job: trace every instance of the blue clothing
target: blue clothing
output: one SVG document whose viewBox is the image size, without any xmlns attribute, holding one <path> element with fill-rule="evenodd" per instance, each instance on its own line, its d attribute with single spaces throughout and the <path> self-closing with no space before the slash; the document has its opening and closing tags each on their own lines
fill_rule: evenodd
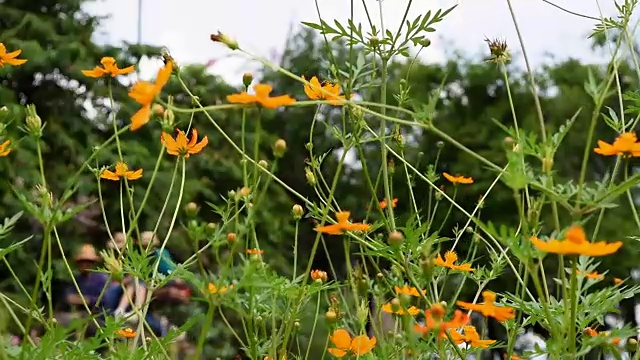
<svg viewBox="0 0 640 360">
<path fill-rule="evenodd" d="M 108 276 L 106 274 L 97 272 L 90 272 L 86 273 L 80 273 L 75 276 L 75 279 L 81 294 L 86 300 L 89 306 L 94 306 L 99 297 L 102 293 L 108 280 Z M 72 285 L 67 288 L 66 294 L 78 294 L 78 293 L 74 285 Z"/>
<path fill-rule="evenodd" d="M 103 297 L 102 304 L 105 310 L 112 314 L 118 306 L 121 299 L 124 294 L 124 291 L 121 284 L 118 282 L 112 282 L 107 289 Z M 156 336 L 163 337 L 167 335 L 167 331 L 162 326 L 160 321 L 154 316 L 150 313 L 147 313 L 145 319 Z M 130 304 L 126 310 L 127 311 L 131 311 L 132 308 Z M 144 286 L 144 284 L 140 282 L 140 286 Z"/>
<path fill-rule="evenodd" d="M 167 249 L 163 249 L 161 253 L 160 249 L 154 249 L 153 253 L 154 261 L 158 261 L 158 257 L 160 259 L 158 266 L 158 273 L 168 276 L 170 274 L 178 267 L 173 260 L 171 255 Z"/>
</svg>

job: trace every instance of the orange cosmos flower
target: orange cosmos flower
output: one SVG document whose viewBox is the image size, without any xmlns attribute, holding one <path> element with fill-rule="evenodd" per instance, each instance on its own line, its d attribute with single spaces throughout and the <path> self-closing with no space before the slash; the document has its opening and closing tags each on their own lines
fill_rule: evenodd
<svg viewBox="0 0 640 360">
<path fill-rule="evenodd" d="M 335 214 L 337 222 L 337 224 L 316 227 L 316 231 L 327 234 L 333 235 L 337 235 L 341 234 L 345 231 L 366 231 L 370 229 L 370 225 L 362 223 L 353 223 L 349 222 L 350 212 L 346 211 L 342 211 Z"/>
<path fill-rule="evenodd" d="M 124 338 L 133 338 L 136 336 L 136 332 L 130 328 L 125 328 L 127 329 L 120 329 L 116 331 L 116 335 L 119 337 Z"/>
<path fill-rule="evenodd" d="M 264 253 L 264 250 L 252 249 L 247 249 L 246 252 L 249 255 L 260 255 Z"/>
<path fill-rule="evenodd" d="M 385 209 L 388 205 L 388 203 L 386 199 L 382 199 L 384 200 L 380 201 L 379 205 L 381 209 Z M 393 208 L 395 208 L 397 205 L 398 199 L 396 198 L 394 198 L 391 203 Z"/>
<path fill-rule="evenodd" d="M 603 332 L 599 332 L 591 327 L 587 327 L 584 331 L 585 334 L 591 337 L 595 337 L 600 336 L 608 337 L 609 336 L 609 332 L 605 331 Z M 619 343 L 621 339 L 617 337 L 611 339 L 611 344 L 615 345 Z"/>
<path fill-rule="evenodd" d="M 209 293 L 214 295 L 217 294 L 224 294 L 230 290 L 233 289 L 234 285 L 232 284 L 227 287 L 228 286 L 222 286 L 218 287 L 214 284 L 213 283 L 209 283 L 208 285 L 208 289 Z"/>
<path fill-rule="evenodd" d="M 397 286 L 394 286 L 394 291 L 395 291 L 397 295 L 407 295 L 416 297 L 420 297 L 421 296 L 417 289 L 414 287 L 410 287 L 406 284 L 401 287 Z M 427 290 L 423 290 L 422 293 L 425 294 Z"/>
<path fill-rule="evenodd" d="M 510 356 L 506 354 L 504 354 L 504 358 L 510 360 L 524 360 L 523 358 L 518 355 L 514 354 L 513 354 Z"/>
<path fill-rule="evenodd" d="M 22 50 L 20 49 L 7 53 L 7 49 L 3 43 L 0 43 L 0 67 L 3 67 L 5 64 L 14 66 L 18 66 L 23 64 L 28 61 L 25 59 L 16 59 L 21 54 Z"/>
<path fill-rule="evenodd" d="M 169 79 L 173 69 L 173 62 L 169 61 L 166 61 L 165 66 L 158 71 L 155 82 L 140 81 L 133 85 L 128 95 L 130 97 L 142 106 L 131 118 L 131 130 L 135 131 L 144 125 L 148 122 L 151 114 L 151 104 L 156 97 L 160 94 L 162 89 Z"/>
<path fill-rule="evenodd" d="M 457 301 L 457 305 L 467 310 L 472 311 L 476 311 L 482 314 L 486 317 L 493 317 L 498 321 L 502 321 L 515 318 L 514 309 L 509 307 L 503 307 L 494 305 L 496 298 L 496 293 L 489 291 L 484 291 L 482 294 L 484 301 L 482 304 L 475 304 L 461 301 Z"/>
<path fill-rule="evenodd" d="M 100 61 L 102 67 L 97 66 L 91 70 L 82 70 L 82 73 L 86 76 L 90 77 L 95 78 L 101 77 L 105 75 L 109 75 L 113 77 L 130 73 L 134 70 L 134 66 L 130 66 L 122 69 L 119 69 L 116 64 L 116 60 L 112 57 L 103 57 Z"/>
<path fill-rule="evenodd" d="M 604 275 L 600 274 L 596 271 L 594 271 L 590 273 L 583 273 L 578 270 L 576 270 L 576 272 L 578 275 L 582 275 L 587 278 L 589 279 L 596 280 L 602 280 L 604 279 Z"/>
<path fill-rule="evenodd" d="M 453 329 L 450 334 L 454 342 L 458 344 L 466 343 L 473 347 L 482 348 L 486 348 L 490 345 L 494 344 L 497 340 L 481 340 L 479 335 L 477 331 L 474 326 L 467 325 L 463 329 L 464 335 Z"/>
<path fill-rule="evenodd" d="M 474 181 L 472 177 L 466 177 L 459 175 L 453 176 L 443 171 L 443 175 L 447 180 L 455 185 L 460 184 L 472 184 Z"/>
<path fill-rule="evenodd" d="M 106 169 L 101 172 L 100 178 L 108 180 L 117 181 L 123 178 L 133 181 L 141 178 L 142 176 L 143 169 L 139 169 L 135 171 L 129 170 L 127 165 L 123 162 L 118 161 L 115 166 L 115 172 Z"/>
<path fill-rule="evenodd" d="M 414 327 L 414 331 L 425 337 L 430 331 L 437 331 L 439 340 L 445 339 L 447 337 L 446 332 L 451 329 L 455 329 L 460 328 L 466 325 L 470 322 L 470 317 L 462 311 L 458 310 L 455 311 L 453 317 L 450 321 L 442 321 L 446 312 L 443 306 L 439 304 L 435 304 L 425 311 L 425 324 L 416 324 Z"/>
<path fill-rule="evenodd" d="M 355 356 L 361 356 L 370 352 L 375 347 L 376 341 L 376 337 L 369 338 L 365 335 L 358 336 L 352 339 L 347 330 L 343 329 L 336 329 L 330 337 L 330 340 L 335 347 L 329 348 L 328 351 L 334 356 L 341 358 L 348 354 L 351 354 Z"/>
<path fill-rule="evenodd" d="M 10 142 L 11 144 L 10 140 L 7 140 L 1 144 L 0 145 L 0 157 L 6 157 L 11 151 L 10 147 L 9 149 Z"/>
<path fill-rule="evenodd" d="M 551 253 L 566 255 L 603 256 L 613 254 L 622 246 L 622 242 L 605 243 L 604 241 L 592 243 L 587 240 L 584 230 L 581 226 L 575 225 L 570 228 L 567 232 L 565 240 L 556 240 L 552 239 L 548 241 L 544 241 L 534 237 L 531 238 L 533 245 L 540 250 Z"/>
<path fill-rule="evenodd" d="M 325 82 L 321 85 L 317 77 L 313 76 L 309 81 L 310 85 L 304 84 L 304 90 L 306 94 L 310 99 L 315 100 L 331 100 L 329 104 L 336 105 L 340 105 L 340 100 L 345 100 L 345 95 L 339 95 L 340 91 L 340 84 L 333 84 L 329 82 Z M 302 76 L 302 80 L 306 80 L 304 76 Z"/>
<path fill-rule="evenodd" d="M 613 280 L 614 284 L 619 285 L 623 283 L 623 280 L 619 278 L 613 278 Z"/>
<path fill-rule="evenodd" d="M 445 254 L 445 258 L 444 261 L 441 255 L 440 255 L 435 259 L 434 264 L 438 266 L 449 268 L 453 270 L 471 272 L 476 270 L 472 268 L 470 264 L 455 265 L 455 262 L 459 259 L 455 251 L 447 251 Z"/>
<path fill-rule="evenodd" d="M 414 316 L 420 313 L 420 310 L 414 306 L 412 306 L 406 310 L 401 307 L 397 307 L 397 308 L 390 302 L 389 302 L 382 306 L 381 310 L 388 313 L 399 315 L 409 315 Z"/>
<path fill-rule="evenodd" d="M 192 154 L 196 154 L 202 151 L 204 147 L 208 144 L 208 139 L 206 135 L 198 144 L 197 140 L 198 134 L 196 129 L 192 129 L 191 138 L 189 142 L 184 132 L 177 130 L 178 133 L 175 139 L 163 131 L 161 138 L 162 143 L 166 146 L 168 155 L 183 156 L 187 158 Z"/>
<path fill-rule="evenodd" d="M 269 95 L 273 89 L 272 86 L 265 84 L 257 84 L 253 86 L 255 94 L 254 95 L 244 92 L 237 94 L 228 95 L 227 99 L 230 103 L 249 104 L 257 103 L 266 108 L 275 109 L 282 106 L 290 105 L 296 102 L 296 100 L 287 95 L 271 97 Z"/>
<path fill-rule="evenodd" d="M 635 132 L 626 132 L 619 135 L 611 145 L 598 139 L 598 147 L 593 149 L 595 153 L 605 156 L 621 155 L 625 157 L 636 157 L 640 156 L 640 143 L 637 142 L 637 138 Z"/>
<path fill-rule="evenodd" d="M 324 283 L 325 282 L 327 282 L 328 278 L 328 276 L 326 272 L 321 270 L 312 270 L 310 274 L 310 277 L 314 280 L 319 280 Z"/>
</svg>

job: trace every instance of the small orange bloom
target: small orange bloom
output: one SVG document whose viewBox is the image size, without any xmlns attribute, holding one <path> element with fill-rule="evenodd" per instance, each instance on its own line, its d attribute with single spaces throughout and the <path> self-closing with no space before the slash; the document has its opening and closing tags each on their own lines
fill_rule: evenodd
<svg viewBox="0 0 640 360">
<path fill-rule="evenodd" d="M 309 81 L 310 85 L 304 84 L 304 90 L 306 94 L 310 99 L 315 100 L 332 100 L 329 102 L 333 105 L 340 105 L 340 100 L 345 100 L 345 95 L 339 95 L 340 91 L 340 84 L 333 84 L 329 82 L 325 82 L 321 85 L 317 77 L 313 76 Z M 306 80 L 304 76 L 302 76 L 302 80 Z"/>
<path fill-rule="evenodd" d="M 618 278 L 614 278 L 613 280 L 614 284 L 619 285 L 623 283 L 624 281 L 622 279 Z"/>
<path fill-rule="evenodd" d="M 612 145 L 600 140 L 598 142 L 598 147 L 593 149 L 595 153 L 605 156 L 610 156 L 621 155 L 624 157 L 636 157 L 640 156 L 640 144 L 637 140 L 636 134 L 633 132 L 626 132 L 619 135 Z"/>
<path fill-rule="evenodd" d="M 577 275 L 581 275 L 589 279 L 596 280 L 602 280 L 604 279 L 604 275 L 600 274 L 596 271 L 594 271 L 590 273 L 583 273 L 578 270 L 576 270 Z"/>
<path fill-rule="evenodd" d="M 435 259 L 434 264 L 438 266 L 449 268 L 453 270 L 471 272 L 476 270 L 472 268 L 470 264 L 455 265 L 455 262 L 459 259 L 455 251 L 447 251 L 445 254 L 445 258 L 444 261 L 441 255 L 440 255 Z"/>
<path fill-rule="evenodd" d="M 496 306 L 494 303 L 496 299 L 496 293 L 489 291 L 484 291 L 482 294 L 484 301 L 482 304 L 475 304 L 461 301 L 457 301 L 457 305 L 467 310 L 472 311 L 476 311 L 482 314 L 486 317 L 494 317 L 498 321 L 502 321 L 515 318 L 514 309 L 509 307 Z"/>
<path fill-rule="evenodd" d="M 397 295 L 403 295 L 401 294 L 408 295 L 418 297 L 422 296 L 421 295 L 415 287 L 410 287 L 406 284 L 401 287 L 397 286 L 394 286 L 394 291 L 395 291 Z M 425 294 L 427 290 L 422 290 L 422 293 Z"/>
<path fill-rule="evenodd" d="M 141 178 L 142 176 L 143 169 L 139 169 L 135 171 L 129 170 L 127 165 L 123 162 L 118 161 L 115 166 L 115 172 L 106 169 L 101 172 L 100 178 L 108 180 L 117 181 L 123 178 L 131 181 L 136 180 Z"/>
<path fill-rule="evenodd" d="M 140 81 L 133 85 L 128 95 L 130 97 L 142 106 L 131 118 L 131 130 L 135 131 L 144 125 L 148 122 L 151 114 L 151 104 L 154 100 L 161 92 L 162 89 L 168 81 L 173 70 L 173 62 L 167 61 L 164 67 L 159 70 L 156 77 L 155 83 L 144 81 Z"/>
<path fill-rule="evenodd" d="M 11 144 L 10 140 L 7 140 L 1 144 L 0 145 L 0 157 L 4 157 L 8 156 L 11 151 L 10 147 L 9 149 L 10 142 Z"/>
<path fill-rule="evenodd" d="M 455 185 L 458 184 L 472 184 L 474 181 L 472 177 L 465 177 L 461 175 L 459 175 L 453 176 L 445 172 L 444 171 L 443 175 L 447 180 Z"/>
<path fill-rule="evenodd" d="M 228 287 L 223 285 L 223 286 L 218 287 L 214 284 L 209 282 L 208 286 L 208 290 L 210 294 L 224 294 L 230 290 L 235 286 L 231 283 Z"/>
<path fill-rule="evenodd" d="M 494 344 L 497 340 L 481 340 L 479 335 L 477 331 L 474 326 L 467 325 L 463 329 L 464 335 L 460 333 L 453 329 L 450 334 L 454 342 L 458 344 L 466 343 L 473 347 L 482 348 L 486 348 L 490 345 Z"/>
<path fill-rule="evenodd" d="M 133 338 L 136 336 L 136 332 L 130 328 L 126 328 L 124 329 L 120 329 L 116 331 L 116 335 L 119 337 L 124 338 Z"/>
<path fill-rule="evenodd" d="M 504 354 L 504 358 L 508 360 L 524 360 L 523 358 L 518 355 L 514 354 L 513 354 L 510 356 L 506 354 Z"/>
<path fill-rule="evenodd" d="M 5 64 L 14 66 L 18 66 L 23 64 L 28 61 L 25 59 L 16 59 L 21 54 L 22 50 L 20 49 L 7 53 L 7 49 L 3 43 L 0 43 L 0 67 L 3 67 Z"/>
<path fill-rule="evenodd" d="M 314 280 L 319 280 L 324 283 L 325 282 L 327 282 L 328 278 L 328 276 L 326 272 L 321 270 L 312 270 L 310 274 L 310 277 Z"/>
<path fill-rule="evenodd" d="M 271 97 L 269 95 L 273 89 L 272 86 L 265 84 L 257 84 L 253 86 L 255 95 L 244 92 L 237 94 L 228 95 L 227 99 L 230 103 L 247 104 L 257 103 L 266 108 L 275 109 L 282 106 L 290 105 L 296 102 L 296 100 L 287 95 Z"/>
<path fill-rule="evenodd" d="M 584 331 L 585 334 L 591 337 L 602 336 L 607 337 L 609 336 L 609 332 L 605 331 L 603 332 L 599 332 L 591 327 L 587 327 Z M 621 339 L 617 337 L 611 339 L 611 344 L 615 345 L 619 343 Z"/>
<path fill-rule="evenodd" d="M 333 235 L 337 235 L 341 234 L 345 231 L 366 231 L 370 229 L 370 225 L 362 223 L 349 223 L 350 212 L 346 211 L 342 211 L 335 214 L 337 220 L 337 224 L 316 227 L 316 231 L 327 234 Z"/>
<path fill-rule="evenodd" d="M 401 307 L 395 308 L 394 310 L 394 305 L 390 302 L 382 306 L 381 310 L 388 313 L 399 315 L 407 315 L 414 316 L 420 313 L 421 311 L 417 308 L 414 306 L 412 306 L 406 310 Z"/>
<path fill-rule="evenodd" d="M 587 239 L 584 230 L 581 226 L 576 225 L 567 230 L 566 239 L 561 241 L 552 239 L 548 241 L 544 241 L 534 237 L 531 238 L 533 245 L 540 250 L 551 253 L 566 255 L 603 256 L 613 254 L 622 246 L 622 242 L 605 243 L 604 241 L 591 243 Z"/>
<path fill-rule="evenodd" d="M 335 347 L 328 348 L 329 353 L 336 357 L 341 358 L 349 354 L 356 356 L 361 356 L 370 352 L 376 346 L 376 337 L 369 338 L 365 335 L 358 336 L 352 339 L 347 330 L 343 329 L 336 329 L 329 338 Z"/>
<path fill-rule="evenodd" d="M 429 331 L 437 331 L 439 340 L 445 339 L 447 337 L 446 332 L 451 329 L 455 329 L 463 327 L 470 322 L 470 317 L 462 311 L 458 310 L 455 311 L 453 317 L 450 321 L 442 321 L 446 310 L 439 304 L 435 304 L 425 311 L 425 324 L 416 324 L 414 327 L 414 331 L 421 334 L 422 336 L 426 336 Z"/>
<path fill-rule="evenodd" d="M 252 249 L 247 249 L 246 252 L 249 255 L 260 255 L 264 253 L 264 250 Z"/>
<path fill-rule="evenodd" d="M 206 135 L 198 144 L 197 140 L 198 134 L 196 129 L 192 129 L 191 138 L 189 142 L 185 134 L 182 130 L 177 130 L 178 133 L 175 139 L 163 131 L 161 138 L 162 143 L 166 146 L 168 154 L 176 156 L 183 156 L 187 159 L 192 154 L 196 154 L 202 151 L 204 147 L 208 144 L 208 138 Z"/>
<path fill-rule="evenodd" d="M 388 205 L 388 203 L 386 199 L 382 199 L 384 200 L 380 201 L 379 205 L 381 209 L 385 209 Z M 396 198 L 395 197 L 392 201 L 392 206 L 394 209 L 397 205 L 398 199 Z"/>
<path fill-rule="evenodd" d="M 122 69 L 119 69 L 116 64 L 116 60 L 112 57 L 103 57 L 101 60 L 102 67 L 97 66 L 91 70 L 82 70 L 82 73 L 86 76 L 90 77 L 95 78 L 101 77 L 105 75 L 109 75 L 113 77 L 120 75 L 124 75 L 130 73 L 134 71 L 134 66 L 130 66 Z"/>
</svg>

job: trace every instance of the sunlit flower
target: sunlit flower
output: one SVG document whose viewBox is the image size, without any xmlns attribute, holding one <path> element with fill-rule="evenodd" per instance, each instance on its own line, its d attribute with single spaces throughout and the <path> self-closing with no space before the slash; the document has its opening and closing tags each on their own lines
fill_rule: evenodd
<svg viewBox="0 0 640 360">
<path fill-rule="evenodd" d="M 362 223 L 353 223 L 349 222 L 350 212 L 346 211 L 342 211 L 335 214 L 337 222 L 337 224 L 316 227 L 316 231 L 327 234 L 333 235 L 337 235 L 341 234 L 345 231 L 366 231 L 370 229 L 370 225 Z"/>
<path fill-rule="evenodd" d="M 595 153 L 605 156 L 621 155 L 625 157 L 635 157 L 640 156 L 640 144 L 637 140 L 635 132 L 626 132 L 619 135 L 611 145 L 598 139 L 598 147 L 593 149 Z"/>
<path fill-rule="evenodd" d="M 20 49 L 7 53 L 7 49 L 3 43 L 0 43 L 0 67 L 3 67 L 5 64 L 14 66 L 18 66 L 23 64 L 28 61 L 25 59 L 16 59 L 21 54 L 22 50 Z"/>
<path fill-rule="evenodd" d="M 484 291 L 482 294 L 484 301 L 482 304 L 475 304 L 461 301 L 457 301 L 457 305 L 469 311 L 475 311 L 480 313 L 486 317 L 493 317 L 498 321 L 502 321 L 515 318 L 514 309 L 509 307 L 495 306 L 496 295 L 494 292 L 488 291 Z"/>
<path fill-rule="evenodd" d="M 315 100 L 331 100 L 329 104 L 336 105 L 340 105 L 340 100 L 345 100 L 345 96 L 340 94 L 340 84 L 333 84 L 329 82 L 325 82 L 321 84 L 316 76 L 313 76 L 309 81 L 310 85 L 304 83 L 304 90 L 306 94 L 310 99 Z M 306 80 L 304 76 L 302 76 L 302 80 Z"/>
<path fill-rule="evenodd" d="M 446 251 L 444 260 L 441 255 L 438 255 L 434 262 L 435 265 L 452 269 L 453 270 L 471 272 L 476 270 L 471 268 L 471 264 L 466 264 L 456 265 L 455 262 L 459 259 L 455 251 Z"/>
<path fill-rule="evenodd" d="M 142 177 L 143 169 L 139 169 L 134 171 L 130 170 L 126 164 L 126 163 L 118 161 L 115 166 L 115 172 L 106 169 L 101 172 L 100 178 L 108 180 L 117 181 L 121 179 L 125 178 L 130 181 L 139 179 Z"/>
<path fill-rule="evenodd" d="M 227 99 L 230 103 L 247 104 L 257 103 L 266 108 L 276 109 L 278 107 L 290 105 L 296 102 L 296 100 L 287 95 L 283 95 L 274 97 L 270 97 L 269 95 L 273 89 L 272 86 L 265 84 L 255 84 L 253 87 L 255 94 L 250 94 L 247 92 L 243 92 L 236 94 L 228 95 Z"/>
<path fill-rule="evenodd" d="M 596 280 L 602 280 L 604 279 L 604 275 L 600 274 L 596 271 L 594 271 L 590 273 L 583 273 L 578 270 L 576 270 L 577 275 L 581 275 L 589 279 Z"/>
<path fill-rule="evenodd" d="M 394 286 L 394 290 L 397 295 L 407 295 L 416 297 L 420 297 L 421 296 L 417 288 L 413 287 L 410 287 L 406 284 L 401 287 L 398 286 Z M 422 290 L 422 293 L 425 294 L 427 290 Z"/>
<path fill-rule="evenodd" d="M 385 209 L 388 205 L 388 203 L 386 199 L 383 199 L 383 200 L 379 202 L 379 206 L 381 209 Z M 391 203 L 393 208 L 395 208 L 397 205 L 398 200 L 397 198 L 393 198 Z"/>
<path fill-rule="evenodd" d="M 247 249 L 246 252 L 249 255 L 260 255 L 264 253 L 264 250 L 252 249 Z"/>
<path fill-rule="evenodd" d="M 540 250 L 545 252 L 566 255 L 602 256 L 613 254 L 622 246 L 622 241 L 607 243 L 603 241 L 591 243 L 587 239 L 583 227 L 575 225 L 571 227 L 567 232 L 565 240 L 558 240 L 552 239 L 548 241 L 544 241 L 535 237 L 531 238 L 533 245 Z"/>
<path fill-rule="evenodd" d="M 472 184 L 474 181 L 472 177 L 465 177 L 461 175 L 458 175 L 454 176 L 449 174 L 445 172 L 443 172 L 443 176 L 450 182 L 455 185 L 458 184 Z"/>
<path fill-rule="evenodd" d="M 230 284 L 228 287 L 223 285 L 219 287 L 212 283 L 208 283 L 208 290 L 210 294 L 224 294 L 228 292 L 229 290 L 233 289 L 234 285 Z"/>
<path fill-rule="evenodd" d="M 412 306 L 405 310 L 405 309 L 401 307 L 397 307 L 397 309 L 390 301 L 382 306 L 381 310 L 388 313 L 399 315 L 407 315 L 414 316 L 420 313 L 421 312 L 417 307 L 413 306 Z"/>
<path fill-rule="evenodd" d="M 133 338 L 136 336 L 136 332 L 132 329 L 130 328 L 126 328 L 124 329 L 120 329 L 116 331 L 116 335 L 119 337 L 124 338 Z"/>
<path fill-rule="evenodd" d="M 321 270 L 312 270 L 310 273 L 310 277 L 314 280 L 319 280 L 324 283 L 325 282 L 328 280 L 328 276 L 326 272 Z"/>
<path fill-rule="evenodd" d="M 490 345 L 494 344 L 497 340 L 481 340 L 479 335 L 477 331 L 474 326 L 468 325 L 463 328 L 464 335 L 453 329 L 450 333 L 452 340 L 457 344 L 467 343 L 469 345 L 473 347 L 480 348 L 486 348 Z"/>
<path fill-rule="evenodd" d="M 330 340 L 335 347 L 328 348 L 329 353 L 336 357 L 341 358 L 349 354 L 356 356 L 361 356 L 370 352 L 376 346 L 376 337 L 369 338 L 365 335 L 358 336 L 353 339 L 346 329 L 336 329 L 330 337 Z"/>
<path fill-rule="evenodd" d="M 167 61 L 164 66 L 158 71 L 155 82 L 140 81 L 133 85 L 128 95 L 129 96 L 142 106 L 131 118 L 131 130 L 134 131 L 146 124 L 149 120 L 151 113 L 151 104 L 154 100 L 161 92 L 162 89 L 169 79 L 173 69 L 173 62 Z"/>
<path fill-rule="evenodd" d="M 95 78 L 101 77 L 105 75 L 109 75 L 113 77 L 120 75 L 124 75 L 130 73 L 134 71 L 134 66 L 130 66 L 125 68 L 120 69 L 116 64 L 116 60 L 112 57 L 103 57 L 101 60 L 102 67 L 98 66 L 91 70 L 82 70 L 82 73 L 86 76 L 90 77 Z"/>
<path fill-rule="evenodd" d="M 8 156 L 11 151 L 11 150 L 9 147 L 9 146 L 11 142 L 10 140 L 7 140 L 1 144 L 0 145 L 0 157 L 4 157 Z"/>
<path fill-rule="evenodd" d="M 175 139 L 167 133 L 163 132 L 160 139 L 167 149 L 168 154 L 176 156 L 183 156 L 187 158 L 192 154 L 196 154 L 202 151 L 204 147 L 208 144 L 208 140 L 207 136 L 203 137 L 201 141 L 197 142 L 198 134 L 196 129 L 192 129 L 191 138 L 189 141 L 184 132 L 180 130 L 177 130 L 178 133 Z"/>
<path fill-rule="evenodd" d="M 462 328 L 470 322 L 470 316 L 460 310 L 456 310 L 453 315 L 452 319 L 448 321 L 444 321 L 445 309 L 439 304 L 435 304 L 425 311 L 425 324 L 416 324 L 414 327 L 414 331 L 420 334 L 424 337 L 431 331 L 437 332 L 439 340 L 445 339 L 447 331 L 453 329 Z"/>
</svg>

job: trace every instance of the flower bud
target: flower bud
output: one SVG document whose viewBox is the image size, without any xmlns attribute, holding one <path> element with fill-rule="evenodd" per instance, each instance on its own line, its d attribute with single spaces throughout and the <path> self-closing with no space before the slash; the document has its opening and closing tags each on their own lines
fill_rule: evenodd
<svg viewBox="0 0 640 360">
<path fill-rule="evenodd" d="M 251 194 L 251 190 L 250 188 L 245 186 L 246 187 L 241 188 L 239 192 L 239 195 L 242 197 L 246 197 L 250 195 Z"/>
<path fill-rule="evenodd" d="M 199 210 L 199 206 L 195 203 L 193 202 L 189 202 L 185 207 L 185 212 L 187 216 L 191 217 L 195 217 L 197 214 Z"/>
<path fill-rule="evenodd" d="M 317 181 L 315 176 L 311 171 L 309 168 L 305 168 L 305 175 L 306 179 L 309 184 L 309 185 L 314 186 L 317 184 Z"/>
<path fill-rule="evenodd" d="M 211 34 L 210 39 L 215 42 L 219 42 L 225 45 L 232 50 L 236 50 L 240 48 L 237 42 L 233 39 L 229 37 L 229 36 L 218 31 L 218 33 L 216 34 Z"/>
<path fill-rule="evenodd" d="M 373 47 L 377 47 L 379 45 L 379 41 L 378 37 L 374 35 L 369 38 L 369 44 Z"/>
<path fill-rule="evenodd" d="M 26 110 L 27 115 L 25 120 L 27 132 L 30 134 L 38 137 L 42 135 L 42 120 L 38 115 L 36 111 L 35 105 L 31 104 L 32 105 L 27 105 Z"/>
<path fill-rule="evenodd" d="M 236 233 L 233 232 L 229 232 L 227 235 L 227 242 L 230 244 L 234 244 L 236 242 L 237 238 L 237 237 Z"/>
<path fill-rule="evenodd" d="M 287 145 L 285 140 L 283 139 L 279 139 L 275 142 L 274 147 L 274 156 L 278 158 L 280 158 L 283 156 L 287 149 Z"/>
<path fill-rule="evenodd" d="M 300 220 L 304 214 L 304 210 L 302 206 L 298 204 L 295 204 L 292 208 L 292 214 L 294 219 L 296 220 Z"/>
<path fill-rule="evenodd" d="M 332 324 L 336 322 L 338 318 L 336 311 L 330 310 L 325 313 L 325 320 L 326 320 L 328 324 Z"/>
<path fill-rule="evenodd" d="M 173 127 L 173 125 L 175 121 L 175 116 L 174 112 L 170 109 L 166 109 L 163 113 L 163 116 L 164 124 L 167 126 Z"/>
<path fill-rule="evenodd" d="M 211 233 L 212 233 L 216 230 L 217 226 L 216 223 L 211 222 L 206 224 L 206 230 Z"/>
<path fill-rule="evenodd" d="M 245 74 L 244 72 L 242 79 L 244 86 L 248 88 L 251 84 L 253 80 L 253 76 L 251 73 L 247 72 Z"/>
<path fill-rule="evenodd" d="M 401 302 L 400 299 L 396 297 L 397 298 L 393 298 L 390 303 L 391 303 L 392 310 L 395 312 L 399 311 L 401 306 Z"/>
<path fill-rule="evenodd" d="M 508 136 L 503 139 L 503 143 L 507 146 L 512 147 L 515 142 L 514 138 Z"/>
<path fill-rule="evenodd" d="M 266 168 L 268 167 L 268 162 L 265 160 L 260 160 L 258 163 L 261 167 Z"/>
<path fill-rule="evenodd" d="M 438 149 L 442 149 L 445 145 L 446 144 L 442 141 L 438 141 L 436 144 L 436 146 Z"/>
<path fill-rule="evenodd" d="M 326 272 L 321 270 L 312 270 L 310 274 L 310 276 L 312 279 L 320 284 L 327 282 L 328 278 L 328 276 Z"/>
<path fill-rule="evenodd" d="M 393 231 L 389 234 L 388 239 L 388 243 L 393 246 L 398 246 L 402 244 L 404 240 L 404 236 L 401 232 L 397 231 Z"/>
<path fill-rule="evenodd" d="M 626 347 L 627 351 L 632 352 L 637 352 L 638 342 L 635 338 L 631 338 L 627 340 Z"/>
<path fill-rule="evenodd" d="M 152 110 L 151 108 L 153 114 L 157 116 L 163 116 L 165 110 L 163 106 L 161 104 L 155 103 L 154 105 L 153 103 Z"/>
<path fill-rule="evenodd" d="M 552 169 L 554 164 L 554 160 L 552 157 L 548 156 L 542 160 L 542 170 L 545 172 L 550 172 Z"/>
</svg>

